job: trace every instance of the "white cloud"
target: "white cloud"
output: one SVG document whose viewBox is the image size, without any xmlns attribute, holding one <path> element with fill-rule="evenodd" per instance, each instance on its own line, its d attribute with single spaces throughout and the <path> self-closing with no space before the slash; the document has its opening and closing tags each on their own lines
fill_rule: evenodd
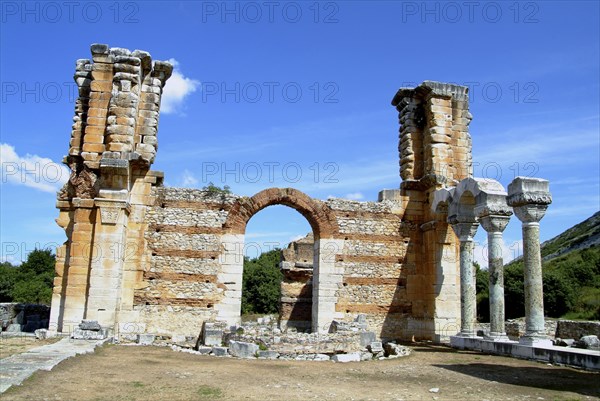
<svg viewBox="0 0 600 401">
<path fill-rule="evenodd" d="M 184 100 L 190 94 L 196 91 L 200 85 L 199 81 L 189 78 L 184 76 L 179 69 L 179 63 L 174 58 L 167 61 L 169 61 L 174 67 L 172 75 L 165 85 L 161 101 L 161 111 L 168 114 L 180 111 Z"/>
<path fill-rule="evenodd" d="M 197 185 L 199 181 L 198 180 L 189 170 L 185 169 L 182 174 L 181 185 L 183 187 L 192 187 L 197 186 Z"/>
<path fill-rule="evenodd" d="M 19 156 L 16 152 L 14 147 L 4 143 L 0 145 L 0 156 L 2 184 L 10 183 L 17 185 L 22 185 L 46 192 L 53 193 L 57 192 L 68 180 L 70 173 L 69 169 L 65 166 L 61 164 L 53 162 L 51 159 L 29 154 L 25 154 L 25 156 Z"/>
<path fill-rule="evenodd" d="M 356 192 L 352 193 L 346 194 L 344 198 L 346 199 L 353 200 L 360 200 L 364 199 L 364 195 L 362 193 L 358 192 Z"/>
</svg>

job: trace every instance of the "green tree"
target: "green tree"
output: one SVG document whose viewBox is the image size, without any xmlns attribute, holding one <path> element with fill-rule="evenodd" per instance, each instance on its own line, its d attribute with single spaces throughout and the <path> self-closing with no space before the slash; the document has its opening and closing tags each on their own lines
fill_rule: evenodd
<svg viewBox="0 0 600 401">
<path fill-rule="evenodd" d="M 12 302 L 12 293 L 17 277 L 17 267 L 8 262 L 3 262 L 5 263 L 0 263 L 0 302 Z"/>
<path fill-rule="evenodd" d="M 524 284 L 523 261 L 517 261 L 509 264 L 505 266 L 504 277 L 505 309 L 506 319 L 513 319 L 525 316 Z"/>
<path fill-rule="evenodd" d="M 479 322 L 489 322 L 489 273 L 487 270 L 481 269 L 480 265 L 475 261 L 474 264 L 476 271 L 476 275 L 477 313 L 477 317 Z"/>
<path fill-rule="evenodd" d="M 51 301 L 56 258 L 50 249 L 34 249 L 28 256 L 26 261 L 21 264 L 21 266 L 15 269 L 14 283 L 11 292 L 11 297 L 13 302 L 49 304 Z"/>
<path fill-rule="evenodd" d="M 280 256 L 280 249 L 275 249 L 262 254 L 257 258 L 251 259 L 245 258 L 244 263 L 243 285 L 242 292 L 242 313 L 259 313 L 263 314 L 278 313 L 281 291 L 281 287 L 282 274 L 279 268 Z"/>
</svg>

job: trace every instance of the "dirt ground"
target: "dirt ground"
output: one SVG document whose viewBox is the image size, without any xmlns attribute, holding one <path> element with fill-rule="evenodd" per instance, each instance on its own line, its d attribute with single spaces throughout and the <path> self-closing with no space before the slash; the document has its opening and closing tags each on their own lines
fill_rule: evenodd
<svg viewBox="0 0 600 401">
<path fill-rule="evenodd" d="M 600 400 L 600 374 L 533 362 L 468 352 L 461 352 L 438 346 L 414 346 L 412 355 L 401 359 L 350 363 L 294 361 L 245 360 L 186 354 L 162 347 L 150 347 L 106 345 L 93 354 L 79 356 L 62 362 L 50 372 L 37 372 L 20 387 L 13 387 L 0 397 L 1 401 L 16 400 L 156 400 L 309 400 L 550 400 L 555 401 Z"/>
<path fill-rule="evenodd" d="M 60 340 L 60 338 L 56 338 L 43 340 L 39 340 L 34 337 L 29 336 L 25 337 L 26 336 L 10 337 L 0 336 L 0 359 L 5 358 L 14 354 L 26 352 L 30 349 L 49 344 L 56 342 Z"/>
</svg>

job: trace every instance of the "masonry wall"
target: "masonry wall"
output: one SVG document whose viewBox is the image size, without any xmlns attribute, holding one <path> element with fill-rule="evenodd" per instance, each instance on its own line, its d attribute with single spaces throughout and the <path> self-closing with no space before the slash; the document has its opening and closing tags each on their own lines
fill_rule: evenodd
<svg viewBox="0 0 600 401">
<path fill-rule="evenodd" d="M 145 237 L 150 255 L 150 261 L 134 291 L 133 309 L 139 314 L 138 322 L 150 333 L 196 335 L 203 321 L 217 318 L 217 306 L 225 300 L 226 283 L 219 283 L 218 276 L 221 271 L 223 227 L 232 205 L 240 198 L 234 195 L 212 195 L 199 190 L 160 187 L 154 189 L 155 204 L 147 208 Z M 432 334 L 425 330 L 417 331 L 413 322 L 424 320 L 431 326 L 434 305 L 422 299 L 427 287 L 424 272 L 417 268 L 420 228 L 402 221 L 403 209 L 400 202 L 389 200 L 378 202 L 361 202 L 332 199 L 324 203 L 336 219 L 339 229 L 335 236 L 343 246 L 331 248 L 325 258 L 330 258 L 343 278 L 335 292 L 336 302 L 335 309 L 340 320 L 354 320 L 358 314 L 366 314 L 369 328 L 383 338 L 410 338 L 414 336 L 431 339 Z M 288 270 L 282 286 L 284 299 L 281 319 L 287 324 L 295 307 L 301 321 L 309 320 L 311 305 L 306 305 L 307 290 L 312 292 L 311 275 L 304 271 Z"/>
</svg>

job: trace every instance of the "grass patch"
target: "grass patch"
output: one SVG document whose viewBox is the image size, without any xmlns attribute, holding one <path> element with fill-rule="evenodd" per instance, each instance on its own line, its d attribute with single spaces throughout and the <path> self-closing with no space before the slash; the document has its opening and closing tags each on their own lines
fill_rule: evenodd
<svg viewBox="0 0 600 401">
<path fill-rule="evenodd" d="M 201 400 L 206 400 L 219 399 L 223 397 L 223 391 L 219 388 L 206 385 L 203 385 L 198 388 L 197 393 L 197 394 Z"/>
<path fill-rule="evenodd" d="M 145 386 L 142 382 L 138 381 L 135 381 L 131 383 L 132 386 L 136 388 L 141 388 Z"/>
</svg>

